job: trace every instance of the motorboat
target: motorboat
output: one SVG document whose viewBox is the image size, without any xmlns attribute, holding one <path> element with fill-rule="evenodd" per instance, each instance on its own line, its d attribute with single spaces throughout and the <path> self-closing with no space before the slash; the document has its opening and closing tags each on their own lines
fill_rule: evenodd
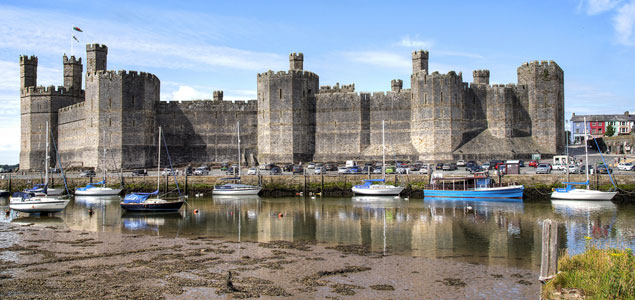
<svg viewBox="0 0 635 300">
<path fill-rule="evenodd" d="M 240 183 L 241 161 L 241 155 L 240 146 L 241 142 L 240 137 L 240 124 L 241 123 L 237 122 L 237 133 L 238 155 L 238 166 L 237 177 L 227 178 L 223 178 L 220 180 L 233 180 L 235 183 L 228 183 L 219 185 L 215 185 L 212 192 L 212 195 L 256 195 L 260 193 L 261 187 L 252 185 L 242 184 Z"/>
<path fill-rule="evenodd" d="M 164 139 L 161 127 L 159 127 L 158 148 L 157 190 L 151 193 L 147 193 L 137 192 L 126 194 L 123 201 L 120 204 L 122 208 L 128 211 L 149 212 L 155 212 L 178 211 L 185 202 L 185 201 L 181 195 L 175 175 L 175 180 L 179 196 L 178 198 L 161 198 L 159 194 L 160 190 L 160 184 L 161 174 L 160 170 L 161 154 L 161 141 Z M 166 145 L 166 153 L 170 162 L 170 168 L 172 169 L 170 156 Z M 157 196 L 155 197 L 150 198 L 150 196 Z"/>
<path fill-rule="evenodd" d="M 492 199 L 522 199 L 525 186 L 513 184 L 505 185 L 493 183 L 487 171 L 482 172 L 475 172 L 473 175 L 465 177 L 433 177 L 429 186 L 423 192 L 425 198 L 433 197 L 448 198 Z"/>
<path fill-rule="evenodd" d="M 6 190 L 0 189 L 0 197 L 9 197 L 10 193 Z"/>
</svg>

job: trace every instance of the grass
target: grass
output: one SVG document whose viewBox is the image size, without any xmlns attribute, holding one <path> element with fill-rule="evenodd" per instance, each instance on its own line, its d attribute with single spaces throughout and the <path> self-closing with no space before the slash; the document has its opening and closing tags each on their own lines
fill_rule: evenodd
<svg viewBox="0 0 635 300">
<path fill-rule="evenodd" d="M 553 292 L 565 289 L 576 289 L 585 297 L 589 299 L 635 299 L 635 258 L 631 249 L 600 249 L 594 246 L 589 246 L 584 253 L 575 256 L 563 255 L 559 260 L 559 266 L 560 272 L 550 281 L 543 288 L 542 295 L 544 299 L 553 299 Z"/>
</svg>

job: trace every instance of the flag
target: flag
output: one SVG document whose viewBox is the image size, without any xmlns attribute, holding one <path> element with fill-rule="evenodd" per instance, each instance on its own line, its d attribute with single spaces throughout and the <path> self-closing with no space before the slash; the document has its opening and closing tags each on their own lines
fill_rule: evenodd
<svg viewBox="0 0 635 300">
<path fill-rule="evenodd" d="M 80 32 L 84 32 L 78 27 L 73 27 L 73 30 Z"/>
<path fill-rule="evenodd" d="M 75 41 L 79 43 L 79 41 L 77 37 L 73 35 L 74 36 L 72 36 Z"/>
</svg>

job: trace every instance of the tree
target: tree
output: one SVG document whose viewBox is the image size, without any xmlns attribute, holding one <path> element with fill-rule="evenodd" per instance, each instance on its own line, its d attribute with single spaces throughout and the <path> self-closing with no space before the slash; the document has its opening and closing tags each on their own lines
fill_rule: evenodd
<svg viewBox="0 0 635 300">
<path fill-rule="evenodd" d="M 614 135 L 615 133 L 615 127 L 614 129 L 613 125 L 608 125 L 608 127 L 606 129 L 605 136 L 609 137 Z"/>
</svg>

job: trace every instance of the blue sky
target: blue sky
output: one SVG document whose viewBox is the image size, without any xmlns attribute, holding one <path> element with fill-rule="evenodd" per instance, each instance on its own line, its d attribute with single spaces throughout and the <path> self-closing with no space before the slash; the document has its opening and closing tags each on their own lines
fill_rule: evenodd
<svg viewBox="0 0 635 300">
<path fill-rule="evenodd" d="M 463 72 L 464 81 L 470 82 L 473 69 L 490 69 L 492 83 L 516 83 L 516 67 L 528 60 L 555 60 L 565 71 L 565 104 L 568 119 L 572 113 L 622 113 L 627 110 L 635 112 L 635 97 L 633 93 L 635 62 L 635 0 L 491 1 L 418 1 L 396 3 L 385 1 L 328 1 L 308 2 L 230 1 L 226 2 L 194 1 L 179 3 L 156 1 L 3 1 L 0 8 L 0 163 L 17 163 L 19 159 L 19 54 L 38 55 L 38 85 L 63 85 L 61 55 L 72 53 L 85 58 L 85 43 L 103 43 L 109 46 L 108 68 L 151 72 L 161 78 L 161 100 L 209 99 L 213 90 L 224 90 L 225 99 L 254 99 L 256 94 L 256 73 L 270 70 L 288 70 L 288 53 L 304 52 L 304 68 L 319 74 L 321 85 L 356 83 L 357 91 L 381 91 L 390 89 L 390 79 L 401 78 L 409 88 L 410 56 L 414 49 L 430 50 L 430 69 L 446 73 L 451 70 Z M 72 26 L 79 26 L 85 32 L 76 34 L 81 43 L 71 42 Z"/>
</svg>

